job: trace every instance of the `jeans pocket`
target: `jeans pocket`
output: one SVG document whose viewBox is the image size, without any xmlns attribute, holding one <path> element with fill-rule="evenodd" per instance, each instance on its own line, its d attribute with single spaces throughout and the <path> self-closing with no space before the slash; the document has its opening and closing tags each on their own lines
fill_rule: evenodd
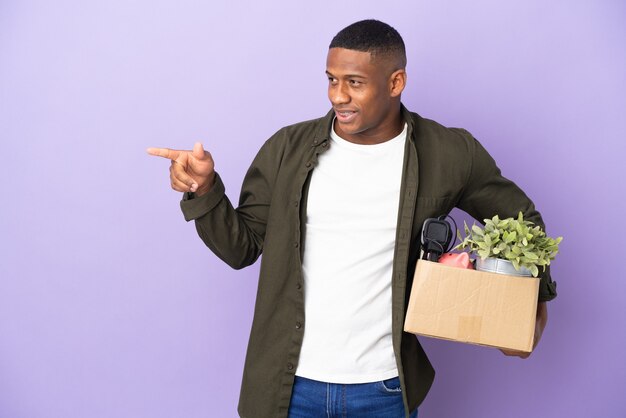
<svg viewBox="0 0 626 418">
<path fill-rule="evenodd" d="M 379 382 L 379 388 L 385 393 L 397 394 L 402 392 L 402 390 L 399 377 L 395 377 L 390 379 L 384 380 Z"/>
</svg>

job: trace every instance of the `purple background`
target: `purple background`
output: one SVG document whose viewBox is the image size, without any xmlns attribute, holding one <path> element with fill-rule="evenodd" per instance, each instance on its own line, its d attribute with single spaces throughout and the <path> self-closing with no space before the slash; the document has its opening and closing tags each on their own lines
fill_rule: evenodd
<svg viewBox="0 0 626 418">
<path fill-rule="evenodd" d="M 238 272 L 230 270 L 204 247 L 191 224 L 185 224 L 178 206 L 179 195 L 169 189 L 167 162 L 145 155 L 146 146 L 188 147 L 200 139 L 212 153 L 232 199 L 236 200 L 244 172 L 261 144 L 281 126 L 323 115 L 328 109 L 324 71 L 327 46 L 335 32 L 356 20 L 373 17 L 392 23 L 403 36 L 408 48 L 409 84 L 402 99 L 410 109 L 448 125 L 466 127 L 487 147 L 505 173 L 531 196 L 547 222 L 549 235 L 566 237 L 552 274 L 559 284 L 560 297 L 549 305 L 550 319 L 541 344 L 529 360 L 506 358 L 494 349 L 422 339 L 439 375 L 419 417 L 626 417 L 626 295 L 623 240 L 626 91 L 626 6 L 621 1 L 482 1 L 238 2 L 220 6 L 198 1 L 3 1 L 0 5 L 0 133 L 2 157 L 0 185 L 4 193 L 0 210 L 0 418 L 234 417 L 256 289 L 257 265 Z"/>
</svg>

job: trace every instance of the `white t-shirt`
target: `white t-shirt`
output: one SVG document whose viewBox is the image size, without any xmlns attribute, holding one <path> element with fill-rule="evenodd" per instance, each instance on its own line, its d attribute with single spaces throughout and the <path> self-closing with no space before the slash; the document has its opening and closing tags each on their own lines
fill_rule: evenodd
<svg viewBox="0 0 626 418">
<path fill-rule="evenodd" d="M 335 383 L 363 383 L 388 379 L 398 375 L 392 342 L 392 302 L 391 291 L 393 258 L 407 128 L 406 124 L 403 132 L 391 140 L 375 145 L 362 145 L 349 142 L 341 138 L 332 129 L 330 148 L 319 156 L 318 166 L 313 171 L 308 195 L 303 264 L 305 311 L 304 338 L 296 375 L 320 381 Z"/>
</svg>

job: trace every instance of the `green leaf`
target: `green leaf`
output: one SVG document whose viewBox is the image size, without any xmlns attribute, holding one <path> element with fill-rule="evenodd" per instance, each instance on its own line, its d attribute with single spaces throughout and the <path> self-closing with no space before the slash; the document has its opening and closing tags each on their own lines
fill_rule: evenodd
<svg viewBox="0 0 626 418">
<path fill-rule="evenodd" d="M 513 231 L 507 235 L 504 240 L 506 243 L 510 243 L 516 240 L 517 236 L 517 235 L 516 231 Z"/>
<path fill-rule="evenodd" d="M 511 222 L 512 218 L 507 218 L 505 219 L 500 221 L 497 226 L 499 227 L 497 228 L 503 228 L 507 226 Z"/>
<path fill-rule="evenodd" d="M 519 261 L 516 259 L 512 259 L 511 261 L 513 266 L 514 266 L 515 269 L 519 271 L 520 267 Z"/>
<path fill-rule="evenodd" d="M 483 229 L 474 224 L 473 226 L 472 224 L 472 232 L 477 235 L 479 236 L 483 236 L 484 234 L 484 233 Z"/>
</svg>

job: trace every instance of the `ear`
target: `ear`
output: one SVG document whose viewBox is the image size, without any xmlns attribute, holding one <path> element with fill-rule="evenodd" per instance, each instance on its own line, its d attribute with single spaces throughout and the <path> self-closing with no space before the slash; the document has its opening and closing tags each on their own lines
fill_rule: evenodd
<svg viewBox="0 0 626 418">
<path fill-rule="evenodd" d="M 404 69 L 400 69 L 393 72 L 389 78 L 390 84 L 389 83 L 390 89 L 390 97 L 396 97 L 400 96 L 406 85 L 407 77 L 406 71 Z"/>
</svg>

